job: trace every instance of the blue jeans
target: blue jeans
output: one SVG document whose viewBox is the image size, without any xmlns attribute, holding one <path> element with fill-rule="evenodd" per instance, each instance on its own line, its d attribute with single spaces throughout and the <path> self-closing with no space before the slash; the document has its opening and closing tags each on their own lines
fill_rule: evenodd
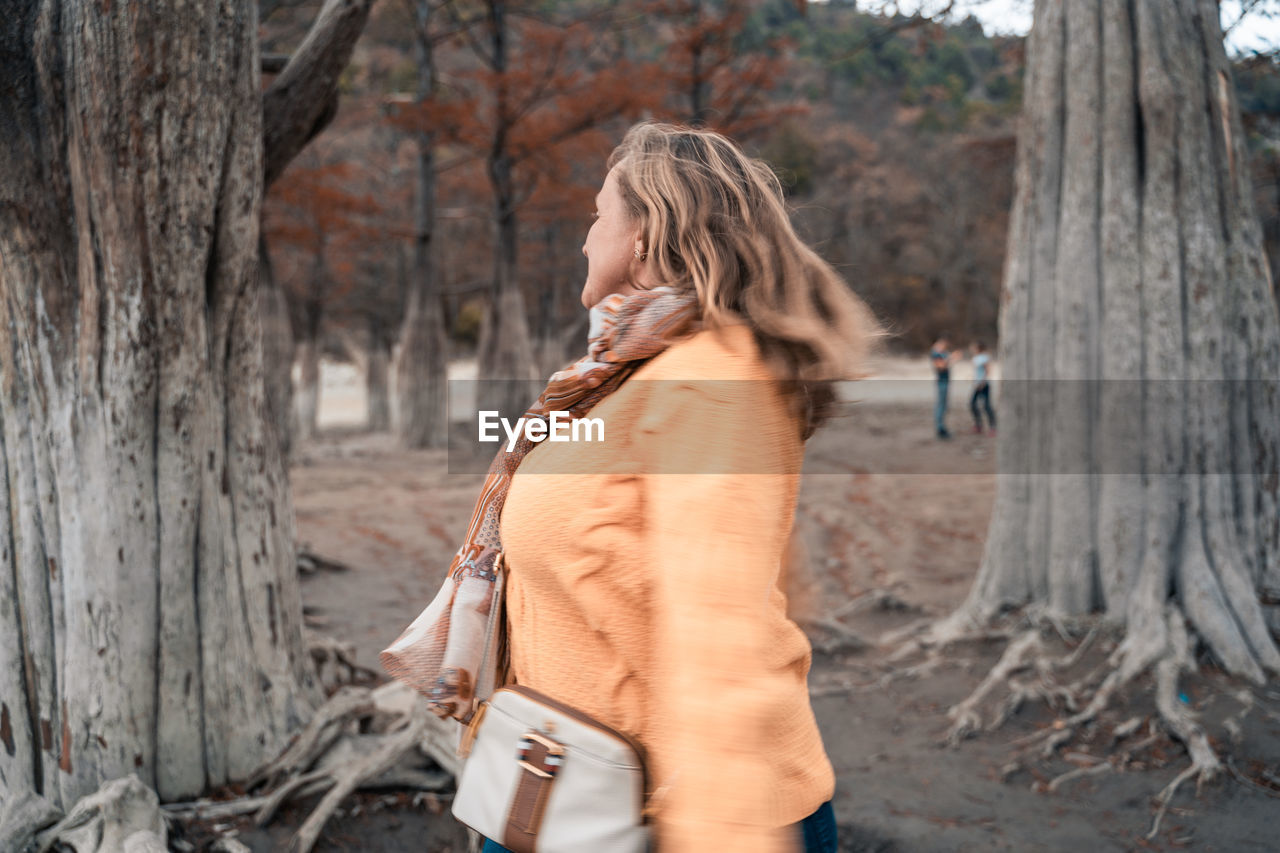
<svg viewBox="0 0 1280 853">
<path fill-rule="evenodd" d="M 974 388 L 970 401 L 970 407 L 976 427 L 980 432 L 983 424 L 979 404 L 980 400 L 987 416 L 988 425 L 994 430 L 996 426 L 995 414 L 990 401 L 990 385 L 984 380 Z"/>
<path fill-rule="evenodd" d="M 803 853 L 838 853 L 837 828 L 834 812 L 831 802 L 827 801 L 813 813 L 801 821 L 799 825 L 803 839 Z M 486 840 L 482 853 L 510 853 L 506 848 L 491 840 Z"/>
<path fill-rule="evenodd" d="M 801 822 L 804 853 L 838 853 L 837 826 L 831 801 L 827 801 Z"/>
<path fill-rule="evenodd" d="M 938 434 L 943 434 L 947 432 L 945 421 L 948 401 L 949 371 L 942 371 L 937 373 L 937 400 L 935 408 L 935 423 Z"/>
</svg>

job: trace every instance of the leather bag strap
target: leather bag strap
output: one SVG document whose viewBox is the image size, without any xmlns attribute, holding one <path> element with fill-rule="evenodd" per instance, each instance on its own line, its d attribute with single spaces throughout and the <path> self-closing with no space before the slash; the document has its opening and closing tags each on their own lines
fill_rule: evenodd
<svg viewBox="0 0 1280 853">
<path fill-rule="evenodd" d="M 508 814 L 502 845 L 515 853 L 534 853 L 535 843 L 547 802 L 560 765 L 563 760 L 563 747 L 541 735 L 531 732 L 525 736 L 519 764 L 521 772 Z"/>
</svg>

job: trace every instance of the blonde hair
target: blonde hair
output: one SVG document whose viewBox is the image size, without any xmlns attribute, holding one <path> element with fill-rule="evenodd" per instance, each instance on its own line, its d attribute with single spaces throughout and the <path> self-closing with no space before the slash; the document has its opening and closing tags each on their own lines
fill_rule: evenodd
<svg viewBox="0 0 1280 853">
<path fill-rule="evenodd" d="M 743 322 L 751 328 L 763 356 L 788 393 L 806 438 L 835 411 L 834 381 L 863 377 L 871 346 L 884 333 L 864 302 L 852 293 L 840 275 L 795 233 L 777 176 L 765 161 L 748 157 L 736 144 L 718 132 L 644 121 L 631 128 L 607 160 L 631 218 L 640 223 L 654 279 L 663 284 L 696 292 L 706 327 Z"/>
</svg>

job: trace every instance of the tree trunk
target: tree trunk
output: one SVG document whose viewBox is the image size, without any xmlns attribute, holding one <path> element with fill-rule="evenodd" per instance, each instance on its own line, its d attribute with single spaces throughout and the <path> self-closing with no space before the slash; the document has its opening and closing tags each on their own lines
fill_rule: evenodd
<svg viewBox="0 0 1280 853">
<path fill-rule="evenodd" d="M 481 382 L 476 395 L 481 408 L 501 411 L 503 416 L 516 417 L 537 398 L 530 395 L 538 375 L 527 314 L 517 275 L 518 231 L 512 158 L 507 148 L 507 135 L 509 128 L 509 108 L 506 89 L 506 43 L 505 2 L 492 0 L 489 5 L 492 46 L 492 64 L 495 72 L 497 125 L 488 163 L 488 171 L 495 198 L 494 238 L 495 246 L 494 283 L 479 334 L 478 370 Z"/>
<path fill-rule="evenodd" d="M 318 293 L 313 292 L 304 307 L 303 338 L 297 343 L 297 354 L 300 370 L 295 409 L 295 437 L 300 441 L 312 439 L 316 435 L 320 387 L 320 349 L 319 334 L 322 308 Z M 313 284 L 313 288 L 319 288 L 318 284 Z"/>
<path fill-rule="evenodd" d="M 441 295 L 435 273 L 432 239 L 435 231 L 435 181 L 434 140 L 430 134 L 419 134 L 417 139 L 418 153 L 418 181 L 414 211 L 415 234 L 412 272 L 396 364 L 395 432 L 405 448 L 444 447 L 447 442 L 447 377 L 448 349 Z M 436 87 L 430 26 L 430 0 L 419 0 L 416 9 L 418 24 L 417 57 L 419 73 L 418 90 L 419 101 L 431 97 Z"/>
<path fill-rule="evenodd" d="M 370 317 L 369 324 L 367 356 L 365 360 L 366 404 L 366 428 L 371 431 L 387 431 L 390 427 L 389 373 L 390 348 L 388 339 L 382 327 L 382 321 Z"/>
<path fill-rule="evenodd" d="M 480 380 L 477 396 L 482 408 L 502 412 L 504 416 L 518 415 L 536 399 L 532 381 L 538 378 L 533 344 L 524 300 L 517 278 L 516 256 L 518 236 L 515 213 L 507 200 L 500 200 L 495 235 L 497 250 L 495 262 L 495 284 L 490 296 L 479 334 L 478 372 Z"/>
<path fill-rule="evenodd" d="M 962 612 L 984 619 L 1003 604 L 1043 603 L 1060 615 L 1099 611 L 1127 629 L 1128 668 L 1139 668 L 1165 653 L 1167 604 L 1174 605 L 1227 670 L 1258 682 L 1280 668 L 1280 653 L 1268 631 L 1265 601 L 1276 604 L 1280 587 L 1280 463 L 1280 329 L 1250 189 L 1245 145 L 1213 0 L 1132 0 L 1128 3 L 1039 1 L 1029 45 L 1026 93 L 1001 312 L 1001 479 L 981 572 Z"/>
<path fill-rule="evenodd" d="M 261 94 L 252 4 L 153 5 L 0 0 L 0 136 L 0 403 L 0 768 L 0 801 L 36 792 L 63 809 L 111 778 L 135 773 L 169 800 L 247 775 L 282 748 L 321 697 L 302 640 L 301 603 L 294 565 L 294 514 L 275 435 L 266 425 L 261 334 L 255 294 L 263 159 Z"/>
<path fill-rule="evenodd" d="M 261 237 L 259 243 L 259 314 L 262 322 L 264 369 L 266 392 L 267 420 L 275 433 L 286 472 L 292 449 L 295 424 L 292 373 L 295 350 L 287 296 L 284 290 L 275 279 L 265 237 Z"/>
<path fill-rule="evenodd" d="M 339 81 L 372 8 L 372 0 L 325 0 L 303 42 L 298 47 L 262 97 L 264 148 L 263 166 L 265 186 L 269 188 L 302 149 L 331 122 L 337 113 Z M 297 427 L 297 413 L 294 407 L 292 368 L 295 351 L 286 293 L 274 279 L 264 238 L 259 248 L 262 267 L 260 300 L 264 335 L 264 352 L 269 420 L 277 433 L 286 474 Z"/>
</svg>

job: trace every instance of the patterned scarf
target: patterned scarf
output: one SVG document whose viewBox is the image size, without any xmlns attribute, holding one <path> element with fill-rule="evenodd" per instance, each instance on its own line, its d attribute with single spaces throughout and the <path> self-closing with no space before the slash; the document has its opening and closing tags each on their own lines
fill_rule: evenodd
<svg viewBox="0 0 1280 853">
<path fill-rule="evenodd" d="M 474 708 L 477 689 L 488 690 L 492 685 L 478 685 L 490 620 L 499 617 L 501 595 L 495 595 L 498 561 L 503 551 L 499 534 L 501 514 L 513 476 L 522 459 L 536 444 L 523 429 L 512 451 L 500 449 L 491 463 L 463 543 L 453 558 L 441 591 L 394 643 L 379 654 L 386 672 L 429 697 L 434 714 L 466 720 Z M 697 296 L 664 286 L 628 295 L 610 294 L 590 310 L 588 354 L 552 375 L 537 401 L 525 412 L 525 417 L 547 420 L 551 411 L 568 412 L 571 418 L 583 417 L 602 399 L 617 389 L 638 366 L 699 327 Z"/>
</svg>

